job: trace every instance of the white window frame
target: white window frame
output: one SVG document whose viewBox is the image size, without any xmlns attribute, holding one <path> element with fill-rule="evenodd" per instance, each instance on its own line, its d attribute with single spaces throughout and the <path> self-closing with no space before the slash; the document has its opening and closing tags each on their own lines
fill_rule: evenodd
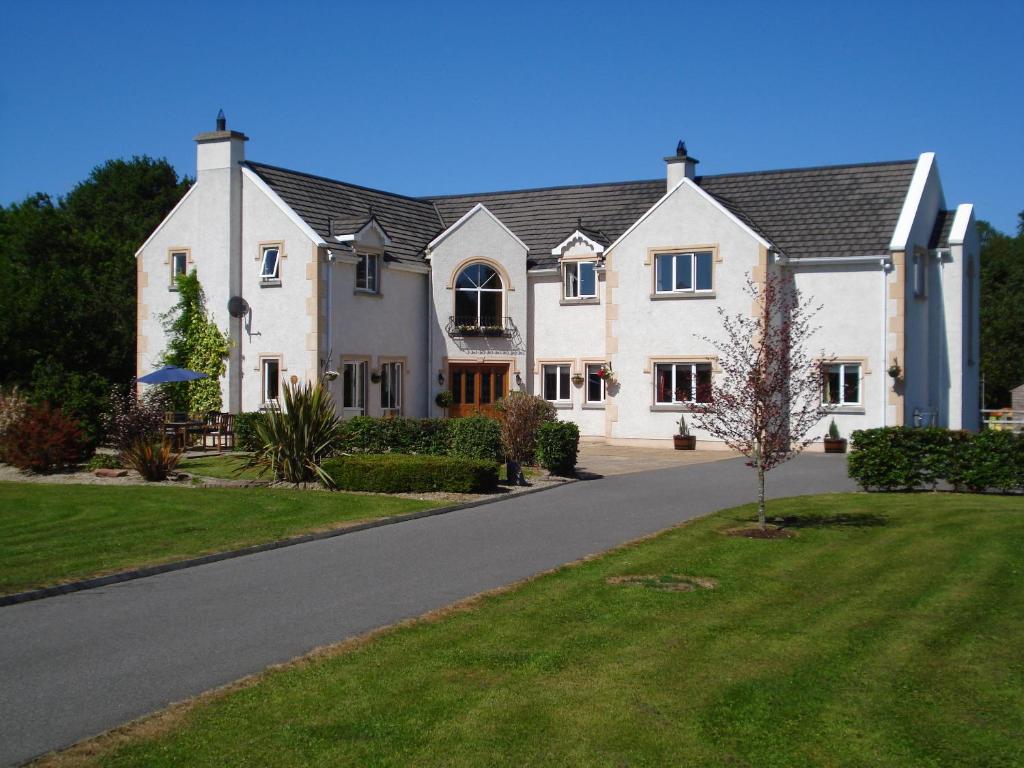
<svg viewBox="0 0 1024 768">
<path fill-rule="evenodd" d="M 606 379 L 597 376 L 600 384 L 600 398 L 596 400 L 590 399 L 590 379 L 593 370 L 595 372 L 606 365 L 603 363 L 587 363 L 585 367 L 584 396 L 584 402 L 588 404 L 604 404 L 606 397 Z"/>
<path fill-rule="evenodd" d="M 188 271 L 188 262 L 189 252 L 186 250 L 172 250 L 170 253 L 170 264 L 171 268 L 170 285 L 172 289 L 177 289 L 177 277 L 180 275 L 187 275 Z M 181 265 L 182 269 L 178 271 L 178 259 L 179 255 L 181 258 Z"/>
<path fill-rule="evenodd" d="M 500 271 L 494 265 L 480 261 L 475 261 L 462 265 L 456 273 L 453 282 L 455 293 L 453 300 L 453 317 L 460 323 L 466 320 L 473 320 L 478 328 L 485 325 L 482 311 L 483 293 L 495 293 L 500 295 L 500 309 L 497 317 L 488 319 L 493 319 L 496 324 L 504 327 L 505 323 L 504 315 L 506 310 L 505 281 Z M 491 270 L 498 287 L 485 287 L 478 285 L 471 287 L 459 287 L 458 282 L 463 273 L 477 265 L 483 266 Z M 458 315 L 459 294 L 475 296 L 475 317 Z M 491 278 L 483 282 L 485 286 Z"/>
<path fill-rule="evenodd" d="M 572 399 L 571 390 L 571 364 L 567 363 L 546 363 L 541 365 L 541 386 L 542 396 L 549 402 L 560 404 L 570 404 Z M 556 399 L 551 399 L 547 397 L 546 385 L 546 380 L 549 369 L 555 369 L 556 377 Z M 565 392 L 562 391 L 563 380 L 565 382 Z M 563 378 L 563 369 L 566 377 Z"/>
<path fill-rule="evenodd" d="M 343 413 L 347 416 L 360 415 L 367 415 L 367 380 L 368 364 L 365 359 L 349 359 L 342 361 L 342 385 L 341 404 Z M 354 400 L 359 400 L 358 404 L 346 405 L 345 400 L 347 394 L 346 387 L 346 381 L 350 369 L 352 370 L 355 384 L 354 393 Z"/>
<path fill-rule="evenodd" d="M 374 294 L 379 293 L 380 281 L 380 255 L 371 253 L 358 253 L 357 256 L 359 260 L 356 266 L 356 271 L 355 290 L 360 292 Z M 361 268 L 363 273 L 362 280 L 363 285 L 360 285 L 360 272 Z"/>
<path fill-rule="evenodd" d="M 825 366 L 826 370 L 822 388 L 822 405 L 833 408 L 855 408 L 863 407 L 863 363 L 851 361 L 840 361 L 830 363 Z M 857 392 L 858 398 L 857 402 L 845 400 L 845 381 L 847 368 L 857 368 Z M 838 368 L 839 378 L 839 397 L 836 403 L 829 402 L 828 396 L 830 392 L 828 377 L 831 372 Z"/>
<path fill-rule="evenodd" d="M 654 254 L 654 281 L 655 293 L 660 295 L 681 294 L 695 294 L 710 293 L 714 291 L 715 268 L 714 270 L 715 253 L 711 250 L 702 249 L 690 251 L 665 251 Z M 709 258 L 711 266 L 711 285 L 706 288 L 697 288 L 697 256 L 706 254 Z M 690 266 L 691 288 L 677 288 L 677 268 L 680 258 L 689 257 Z M 671 290 L 661 290 L 659 283 L 659 264 L 662 258 L 671 258 Z"/>
<path fill-rule="evenodd" d="M 279 403 L 281 388 L 281 358 L 277 357 L 264 357 L 260 359 L 261 385 L 261 403 L 263 407 L 279 407 Z M 269 385 L 271 381 L 270 374 L 271 364 L 276 367 L 276 374 L 274 384 L 277 391 L 277 397 L 271 398 L 267 397 L 270 388 Z"/>
<path fill-rule="evenodd" d="M 713 379 L 714 371 L 712 363 L 705 361 L 696 361 L 656 361 L 652 362 L 653 380 L 653 400 L 655 406 L 669 407 L 676 406 L 688 406 L 707 401 L 697 401 L 698 378 L 697 373 L 699 367 L 708 370 Z M 672 400 L 668 401 L 658 399 L 658 368 L 664 366 L 671 366 L 672 370 L 671 386 L 670 391 Z M 679 388 L 676 384 L 679 368 L 690 367 L 690 399 L 681 400 L 676 398 L 676 394 Z"/>
<path fill-rule="evenodd" d="M 381 363 L 380 370 L 380 398 L 381 410 L 386 414 L 398 415 L 402 412 L 403 380 L 404 367 L 402 361 L 386 361 Z M 390 403 L 386 397 L 386 387 L 390 387 L 391 398 Z"/>
<path fill-rule="evenodd" d="M 281 247 L 278 245 L 265 245 L 261 247 L 260 268 L 260 280 L 264 282 L 276 281 L 280 279 Z M 274 251 L 276 255 L 272 272 L 268 275 L 267 270 L 267 256 L 270 251 Z"/>
<path fill-rule="evenodd" d="M 563 263 L 563 297 L 567 300 L 576 300 L 597 298 L 598 294 L 597 264 L 595 260 L 583 260 L 579 261 L 570 261 Z M 593 293 L 582 293 L 580 270 L 583 265 L 589 266 L 593 273 Z"/>
</svg>

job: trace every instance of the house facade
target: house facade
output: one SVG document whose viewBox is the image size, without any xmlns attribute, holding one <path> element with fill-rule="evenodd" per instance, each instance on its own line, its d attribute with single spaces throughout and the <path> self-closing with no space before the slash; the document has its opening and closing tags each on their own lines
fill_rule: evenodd
<svg viewBox="0 0 1024 768">
<path fill-rule="evenodd" d="M 670 445 L 679 417 L 703 397 L 718 368 L 713 340 L 720 335 L 719 308 L 730 314 L 752 311 L 744 285 L 771 272 L 787 273 L 802 292 L 823 306 L 810 347 L 831 359 L 823 397 L 843 434 L 865 427 L 905 424 L 977 429 L 979 416 L 978 331 L 979 246 L 971 204 L 948 209 L 932 152 L 910 161 L 701 176 L 681 141 L 662 179 L 437 197 L 410 197 L 245 160 L 246 137 L 218 120 L 217 130 L 197 136 L 197 182 L 138 251 L 138 373 L 152 371 L 167 343 L 159 316 L 176 304 L 175 274 L 196 269 L 211 313 L 233 342 L 226 375 L 221 382 L 225 406 L 233 412 L 259 409 L 277 401 L 282 385 L 336 372 L 329 385 L 342 415 L 454 416 L 493 412 L 496 400 L 516 388 L 551 399 L 561 418 L 579 423 L 582 435 L 612 442 Z M 711 437 L 697 432 L 700 447 L 718 447 Z M 453 396 L 447 409 L 436 403 L 442 390 Z"/>
</svg>

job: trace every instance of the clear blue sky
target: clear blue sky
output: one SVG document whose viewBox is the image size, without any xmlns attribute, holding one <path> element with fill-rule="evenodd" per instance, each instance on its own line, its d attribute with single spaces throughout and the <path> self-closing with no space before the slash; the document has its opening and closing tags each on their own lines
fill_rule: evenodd
<svg viewBox="0 0 1024 768">
<path fill-rule="evenodd" d="M 231 128 L 247 132 L 251 159 L 409 194 L 444 193 L 659 177 L 680 136 L 708 173 L 908 158 L 936 150 L 948 203 L 975 202 L 979 215 L 1005 231 L 1014 231 L 1024 195 L 1024 1 L 784 3 L 681 2 L 473 3 L 147 2 L 33 2 L 0 5 L 0 203 L 7 204 L 38 190 L 62 195 L 106 159 L 143 154 L 168 158 L 181 173 L 194 174 L 194 134 L 212 129 L 216 111 L 223 106 Z"/>
</svg>

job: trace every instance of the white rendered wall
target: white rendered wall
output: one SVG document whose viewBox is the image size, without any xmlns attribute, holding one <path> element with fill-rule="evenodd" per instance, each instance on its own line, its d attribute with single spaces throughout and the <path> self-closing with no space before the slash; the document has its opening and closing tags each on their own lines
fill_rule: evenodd
<svg viewBox="0 0 1024 768">
<path fill-rule="evenodd" d="M 555 275 L 530 276 L 531 322 L 530 351 L 530 375 L 531 391 L 542 395 L 542 366 L 546 363 L 570 363 L 572 372 L 586 376 L 586 363 L 608 362 L 605 353 L 604 279 L 602 274 L 597 279 L 598 303 L 582 303 L 563 300 L 562 278 L 560 269 Z M 585 402 L 586 386 L 586 380 L 582 386 L 571 385 L 571 402 L 568 407 L 559 405 L 559 419 L 576 422 L 583 436 L 603 436 L 605 432 L 604 404 L 589 404 Z"/>
<path fill-rule="evenodd" d="M 608 401 L 607 436 L 613 439 L 671 440 L 682 412 L 679 408 L 662 409 L 654 407 L 654 374 L 650 359 L 712 356 L 716 354 L 713 345 L 697 336 L 720 337 L 718 307 L 730 314 L 751 312 L 751 299 L 743 290 L 746 278 L 759 264 L 761 244 L 753 235 L 689 185 L 683 185 L 615 246 L 609 257 L 609 282 L 618 281 L 605 312 L 611 312 L 612 363 L 619 385 Z M 677 249 L 709 245 L 717 245 L 719 261 L 714 264 L 714 296 L 679 299 L 651 299 L 654 288 L 654 262 L 648 264 L 648 248 Z M 708 435 L 693 429 L 699 441 L 709 442 Z M 538 327 L 538 337 L 545 332 Z"/>
<path fill-rule="evenodd" d="M 432 299 L 430 329 L 431 345 L 428 375 L 435 392 L 443 388 L 437 384 L 438 373 L 448 376 L 447 364 L 449 360 L 511 363 L 509 387 L 515 388 L 516 373 L 520 374 L 527 387 L 529 378 L 526 362 L 528 329 L 527 324 L 528 289 L 526 271 L 527 249 L 485 210 L 479 209 L 430 251 Z M 454 274 L 463 265 L 476 259 L 497 266 L 504 275 L 504 316 L 510 317 L 517 332 L 511 337 L 451 339 L 444 330 L 450 316 L 454 314 Z M 441 416 L 444 412 L 435 405 L 431 395 L 430 415 Z"/>
</svg>

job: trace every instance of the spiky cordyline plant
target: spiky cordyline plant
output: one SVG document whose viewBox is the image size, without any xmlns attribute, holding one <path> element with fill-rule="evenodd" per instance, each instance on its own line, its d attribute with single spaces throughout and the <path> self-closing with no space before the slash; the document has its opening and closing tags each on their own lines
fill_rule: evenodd
<svg viewBox="0 0 1024 768">
<path fill-rule="evenodd" d="M 698 337 L 717 348 L 720 374 L 713 380 L 710 401 L 694 403 L 692 410 L 694 423 L 748 458 L 747 464 L 756 470 L 758 481 L 758 521 L 761 528 L 765 528 L 765 473 L 797 454 L 814 439 L 807 434 L 828 411 L 822 402 L 823 370 L 828 361 L 823 356 L 813 360 L 805 347 L 818 328 L 811 323 L 821 308 L 802 298 L 791 282 L 776 274 L 769 274 L 762 285 L 747 277 L 746 291 L 753 300 L 755 311 L 750 314 L 728 315 L 719 307 L 723 338 Z"/>
<path fill-rule="evenodd" d="M 329 456 L 336 439 L 339 423 L 331 395 L 322 382 L 286 384 L 283 391 L 284 408 L 269 410 L 255 427 L 259 447 L 244 466 L 258 468 L 260 475 L 271 473 L 276 480 L 298 484 L 318 480 L 330 489 L 334 487 L 333 479 L 320 466 L 321 461 Z"/>
</svg>

